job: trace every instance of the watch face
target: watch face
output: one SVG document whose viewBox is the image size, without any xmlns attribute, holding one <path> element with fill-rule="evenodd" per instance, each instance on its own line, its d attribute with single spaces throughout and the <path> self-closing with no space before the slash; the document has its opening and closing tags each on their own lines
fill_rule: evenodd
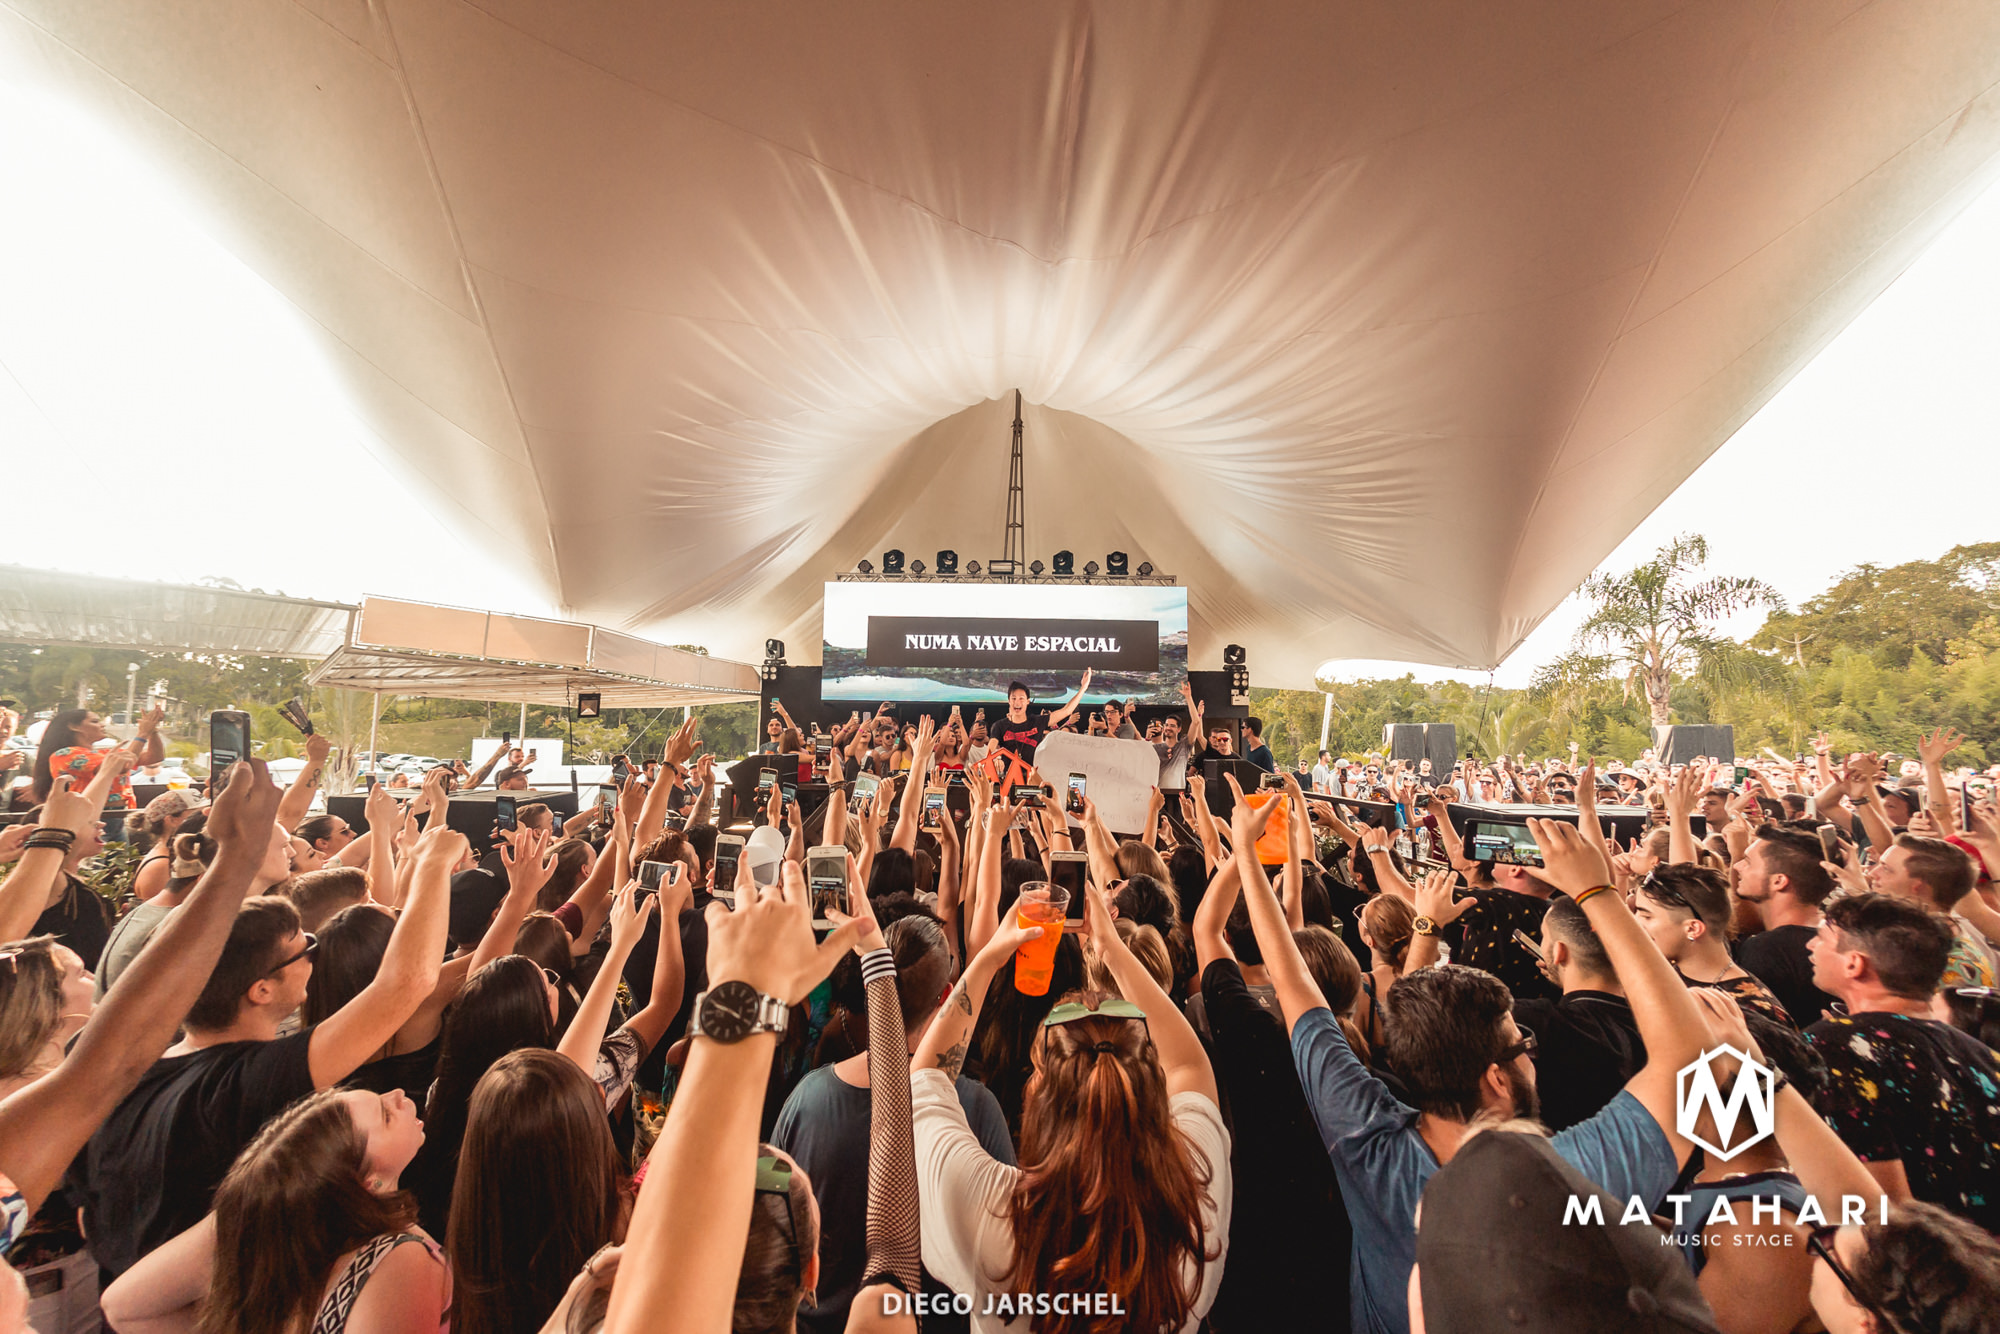
<svg viewBox="0 0 2000 1334">
<path fill-rule="evenodd" d="M 1427 935 L 1434 934 L 1436 930 L 1436 922 L 1428 916 L 1418 916 L 1413 923 L 1413 931 L 1418 934 Z"/>
<path fill-rule="evenodd" d="M 703 1034 L 725 1043 L 740 1041 L 751 1034 L 756 1028 L 760 997 L 755 988 L 742 981 L 727 981 L 710 990 L 704 999 L 700 1013 L 700 1027 Z"/>
</svg>

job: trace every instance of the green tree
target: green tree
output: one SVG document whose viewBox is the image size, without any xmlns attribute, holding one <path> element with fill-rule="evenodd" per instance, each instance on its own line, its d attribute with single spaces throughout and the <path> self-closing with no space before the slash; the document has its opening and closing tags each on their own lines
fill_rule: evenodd
<svg viewBox="0 0 2000 1334">
<path fill-rule="evenodd" d="M 1619 682 L 1625 695 L 1644 698 L 1653 726 L 1665 726 L 1672 718 L 1671 696 L 1676 679 L 1692 679 L 1711 695 L 1726 690 L 1764 671 L 1766 660 L 1716 633 L 1717 624 L 1735 612 L 1760 605 L 1782 610 L 1783 600 L 1762 580 L 1732 576 L 1696 577 L 1709 556 L 1706 541 L 1699 535 L 1683 535 L 1625 575 L 1596 574 L 1579 591 L 1593 606 L 1566 654 L 1537 673 L 1532 694 L 1561 713 L 1574 712 L 1606 679 Z"/>
<path fill-rule="evenodd" d="M 1825 665 L 1842 649 L 1864 652 L 1887 666 L 1905 667 L 1916 652 L 1942 663 L 1950 658 L 1953 642 L 1974 634 L 1982 622 L 2000 616 L 2000 541 L 1955 547 L 1936 560 L 1911 561 L 1886 569 L 1867 563 L 1848 571 L 1833 587 L 1802 604 L 1796 613 L 1780 611 L 1772 615 L 1750 642 L 1754 647 L 1778 653 L 1801 665 Z"/>
</svg>

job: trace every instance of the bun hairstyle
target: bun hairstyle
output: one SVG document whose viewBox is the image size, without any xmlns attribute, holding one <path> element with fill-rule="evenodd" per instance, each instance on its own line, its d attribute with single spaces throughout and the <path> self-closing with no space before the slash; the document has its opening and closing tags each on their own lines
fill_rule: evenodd
<svg viewBox="0 0 2000 1334">
<path fill-rule="evenodd" d="M 1003 1286 L 1015 1292 L 1046 1292 L 1092 1288 L 1120 1293 L 1128 1310 L 1127 1329 L 1179 1330 L 1194 1308 L 1203 1263 L 1217 1250 L 1206 1233 L 1200 1208 L 1215 1167 L 1173 1127 L 1163 1070 L 1144 1021 L 1119 1018 L 1087 1018 L 1041 1029 L 1035 1043 L 1035 1070 L 1026 1088 L 1019 1145 L 1021 1169 L 1008 1205 L 1014 1237 L 1014 1259 Z M 1111 995 L 1090 988 L 1061 996 L 1059 1003 L 1080 1002 L 1093 1010 Z M 1086 1325 L 1059 1320 L 1037 1326 L 1044 1331 L 1082 1331 Z"/>
<path fill-rule="evenodd" d="M 190 886 L 201 877 L 215 858 L 218 848 L 216 841 L 201 831 L 189 832 L 184 830 L 175 835 L 172 841 L 167 893 L 178 893 Z"/>
<path fill-rule="evenodd" d="M 1359 920 L 1373 943 L 1373 952 L 1381 960 L 1400 968 L 1414 934 L 1415 911 L 1408 901 L 1392 894 L 1379 894 L 1364 906 Z"/>
</svg>

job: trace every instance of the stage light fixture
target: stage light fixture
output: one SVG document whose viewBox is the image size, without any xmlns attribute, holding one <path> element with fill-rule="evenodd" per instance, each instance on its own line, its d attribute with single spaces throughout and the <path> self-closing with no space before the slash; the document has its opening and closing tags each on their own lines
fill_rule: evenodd
<svg viewBox="0 0 2000 1334">
<path fill-rule="evenodd" d="M 768 660 L 760 666 L 760 677 L 763 681 L 773 683 L 778 681 L 783 664 L 774 660 Z"/>
<path fill-rule="evenodd" d="M 936 552 L 936 570 L 939 575 L 953 575 L 958 573 L 959 564 L 957 552 L 946 549 Z"/>
<path fill-rule="evenodd" d="M 865 557 L 858 562 L 857 567 L 858 572 L 865 576 L 873 573 L 874 567 L 872 562 Z"/>
<path fill-rule="evenodd" d="M 1099 564 L 1095 560 L 1087 561 L 1084 570 L 1085 575 L 1095 577 L 1099 572 Z"/>
<path fill-rule="evenodd" d="M 772 638 L 766 640 L 765 649 L 765 655 L 767 659 L 773 659 L 782 660 L 785 656 L 785 646 L 782 640 Z"/>
<path fill-rule="evenodd" d="M 1138 568 L 1138 573 L 1141 578 L 1153 576 L 1155 567 L 1149 562 L 1142 562 Z"/>
<path fill-rule="evenodd" d="M 910 567 L 911 572 L 917 576 L 923 576 L 926 572 L 926 565 L 919 557 L 911 562 Z"/>
<path fill-rule="evenodd" d="M 580 693 L 577 697 L 576 713 L 579 718 L 598 718 L 601 714 L 601 693 Z"/>
<path fill-rule="evenodd" d="M 1039 577 L 1043 574 L 1045 567 L 1042 561 L 1038 559 L 1030 562 L 1029 571 L 1032 576 Z"/>
<path fill-rule="evenodd" d="M 885 575 L 901 575 L 904 571 L 904 552 L 899 549 L 890 549 L 883 553 L 882 569 Z"/>
<path fill-rule="evenodd" d="M 1245 706 L 1249 704 L 1250 676 L 1247 666 L 1239 664 L 1229 668 L 1230 678 L 1231 702 L 1232 706 Z"/>
<path fill-rule="evenodd" d="M 1128 554 L 1122 551 L 1113 551 L 1106 556 L 1106 573 L 1114 577 L 1127 577 L 1129 573 L 1128 563 L 1129 559 Z"/>
<path fill-rule="evenodd" d="M 976 560 L 971 560 L 967 566 L 967 573 L 973 577 L 978 577 L 981 573 L 981 566 L 980 562 Z"/>
<path fill-rule="evenodd" d="M 1074 574 L 1074 559 L 1073 552 L 1066 550 L 1060 550 L 1053 556 L 1053 573 L 1058 576 L 1070 576 Z"/>
<path fill-rule="evenodd" d="M 1246 664 L 1247 656 L 1245 649 L 1241 645 L 1228 644 L 1223 651 L 1223 662 L 1225 666 L 1236 666 Z"/>
</svg>

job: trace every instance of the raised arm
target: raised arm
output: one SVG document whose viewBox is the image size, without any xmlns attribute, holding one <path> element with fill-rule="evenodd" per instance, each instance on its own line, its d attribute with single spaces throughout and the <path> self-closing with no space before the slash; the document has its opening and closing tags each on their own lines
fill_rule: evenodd
<svg viewBox="0 0 2000 1334">
<path fill-rule="evenodd" d="M 777 1038 L 761 1032 L 734 1044 L 694 1038 L 672 1108 L 650 1157 L 649 1180 L 635 1207 L 603 1327 L 607 1334 L 708 1334 L 729 1328 L 754 1195 L 758 1127 Z M 798 866 L 783 864 L 778 887 L 743 897 L 735 913 L 714 902 L 708 909 L 710 986 L 738 980 L 790 1007 L 806 997 L 858 935 L 852 926 L 839 928 L 815 949 L 806 887 Z"/>
<path fill-rule="evenodd" d="M 919 720 L 907 785 L 902 794 L 897 826 L 889 846 L 914 853 L 920 823 L 929 766 L 935 747 L 935 731 L 931 720 L 927 714 Z"/>
<path fill-rule="evenodd" d="M 1668 862 L 1675 864 L 1695 864 L 1698 860 L 1698 844 L 1692 833 L 1691 818 L 1702 789 L 1702 776 L 1692 765 L 1676 774 L 1664 793 L 1668 817 L 1669 843 Z"/>
<path fill-rule="evenodd" d="M 911 1070 L 938 1068 L 955 1081 L 963 1065 L 980 1011 L 995 975 L 1024 941 L 1037 938 L 1043 933 L 1040 926 L 1021 927 L 1011 904 L 990 937 L 972 959 L 926 1031 L 911 1061 Z"/>
<path fill-rule="evenodd" d="M 697 785 L 696 799 L 685 826 L 691 828 L 711 822 L 715 804 L 716 781 L 714 771 L 714 756 L 703 754 L 695 763 L 695 781 Z"/>
<path fill-rule="evenodd" d="M 1933 819 L 1944 832 L 1941 836 L 1964 833 L 1958 827 L 1958 811 L 1945 782 L 1944 759 L 1963 742 L 1965 736 L 1954 728 L 1939 727 L 1928 735 L 1919 737 L 1918 749 L 1923 768 L 1929 809 Z"/>
<path fill-rule="evenodd" d="M 1145 1011 L 1148 1033 L 1157 1050 L 1169 1097 L 1185 1092 L 1199 1093 L 1213 1102 L 1218 1100 L 1217 1086 L 1207 1054 L 1186 1017 L 1120 937 L 1103 888 L 1086 881 L 1086 921 L 1099 958 L 1110 971 L 1121 996 Z"/>
<path fill-rule="evenodd" d="M 509 746 L 504 743 L 492 751 L 486 760 L 470 774 L 465 783 L 465 790 L 470 791 L 482 785 L 497 766 L 509 752 Z M 376 762 L 371 759 L 371 768 Z"/>
<path fill-rule="evenodd" d="M 375 977 L 356 996 L 312 1029 L 309 1060 L 315 1087 L 324 1089 L 342 1081 L 393 1036 L 435 990 L 447 939 L 451 873 L 468 849 L 464 837 L 440 822 L 420 838 L 409 898 L 393 929 Z"/>
<path fill-rule="evenodd" d="M 1058 725 L 1076 711 L 1089 687 L 1092 679 L 1092 671 L 1087 667 L 1082 675 L 1079 687 L 1065 704 L 1050 714 L 1049 726 L 1052 728 Z"/>
<path fill-rule="evenodd" d="M 235 764 L 209 813 L 205 832 L 217 842 L 216 858 L 179 907 L 165 919 L 148 948 L 140 952 L 98 1006 L 66 1057 L 53 1071 L 0 1101 L 0 1169 L 26 1197 L 30 1211 L 39 1207 L 91 1135 L 169 1045 L 221 956 L 239 910 L 269 849 L 280 796 L 261 760 Z"/>
<path fill-rule="evenodd" d="M 1326 1007 L 1326 1001 L 1306 967 L 1255 851 L 1255 844 L 1268 823 L 1274 808 L 1271 802 L 1255 809 L 1246 802 L 1233 774 L 1224 776 L 1236 801 L 1230 814 L 1235 863 L 1250 922 L 1289 1029 L 1311 1010 Z"/>
<path fill-rule="evenodd" d="M 328 738 L 317 732 L 305 738 L 306 763 L 286 790 L 276 820 L 290 834 L 307 817 L 313 799 L 319 788 L 324 765 L 331 748 Z"/>
<path fill-rule="evenodd" d="M 613 1001 L 626 963 L 658 901 L 657 896 L 638 897 L 636 882 L 628 882 L 615 898 L 611 914 L 611 942 L 606 958 L 557 1046 L 560 1053 L 570 1059 L 587 1076 L 594 1076 L 598 1050 L 604 1039 Z M 662 945 L 671 925 L 663 920 L 661 932 Z M 678 935 L 676 925 L 671 932 Z"/>
<path fill-rule="evenodd" d="M 681 1009 L 685 987 L 685 965 L 679 921 L 681 912 L 692 896 L 693 884 L 684 877 L 674 885 L 663 888 L 659 896 L 660 926 L 658 945 L 648 1003 L 627 1024 L 641 1036 L 649 1052 L 655 1048 Z"/>
<path fill-rule="evenodd" d="M 1225 958 L 1234 959 L 1235 955 L 1227 940 L 1226 927 L 1238 897 L 1241 880 L 1233 857 L 1221 867 L 1212 878 L 1190 925 L 1190 931 L 1197 958 L 1197 983 L 1214 961 Z"/>
<path fill-rule="evenodd" d="M 70 848 L 83 831 L 98 823 L 110 785 L 109 779 L 77 791 L 69 774 L 56 777 L 34 832 L 28 836 L 35 845 L 24 849 L 0 887 L 0 944 L 25 939 L 48 906 Z M 98 780 L 116 764 L 123 765 L 130 752 L 115 752 L 100 765 Z"/>
<path fill-rule="evenodd" d="M 1529 826 L 1544 857 L 1544 877 L 1571 896 L 1584 911 L 1609 956 L 1614 972 L 1624 987 L 1649 1061 L 1626 1085 L 1659 1123 L 1683 1163 L 1694 1147 L 1675 1129 L 1675 1081 L 1678 1072 L 1701 1056 L 1708 1033 L 1701 1013 L 1685 984 L 1633 916 L 1622 896 L 1611 886 L 1611 871 L 1602 843 L 1589 840 L 1579 829 L 1558 821 L 1530 818 Z"/>
<path fill-rule="evenodd" d="M 512 843 L 502 845 L 501 857 L 508 876 L 509 887 L 474 952 L 467 976 L 475 975 L 488 964 L 513 952 L 520 926 L 535 902 L 537 894 L 553 873 L 553 859 L 548 855 L 549 831 L 523 827 L 517 831 Z"/>
<path fill-rule="evenodd" d="M 370 900 L 387 906 L 395 901 L 396 860 L 394 853 L 394 840 L 402 822 L 398 804 L 383 784 L 375 783 L 364 796 L 364 817 L 369 825 L 366 839 L 372 849 L 365 865 Z"/>
</svg>

